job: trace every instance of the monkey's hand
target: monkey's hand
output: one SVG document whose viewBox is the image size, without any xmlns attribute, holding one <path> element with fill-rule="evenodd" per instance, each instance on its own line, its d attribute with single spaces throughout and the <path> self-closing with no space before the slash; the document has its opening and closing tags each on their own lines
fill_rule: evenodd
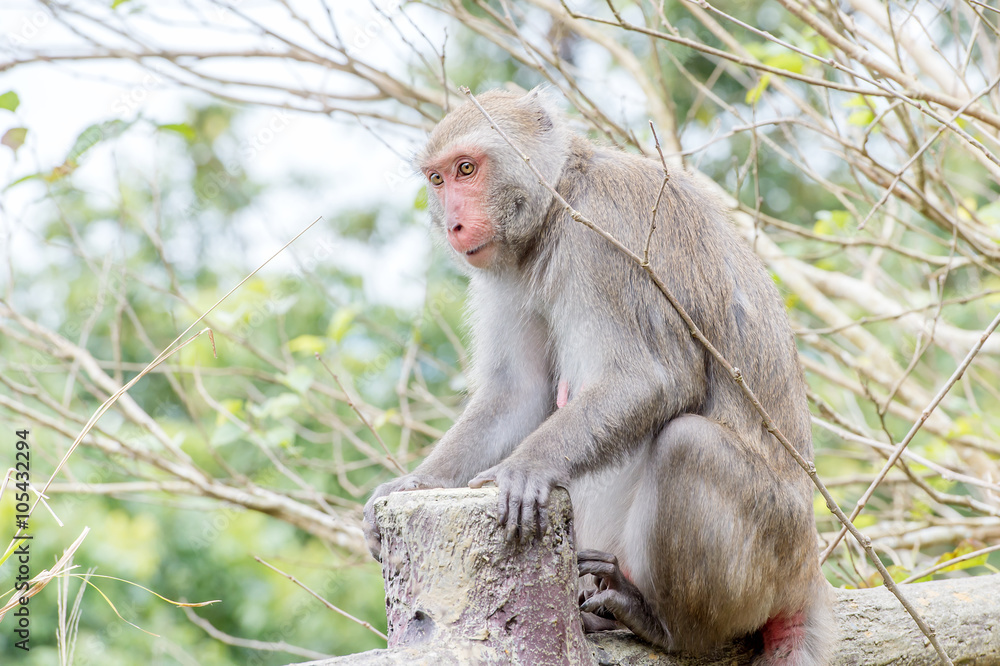
<svg viewBox="0 0 1000 666">
<path fill-rule="evenodd" d="M 595 550 L 582 550 L 577 555 L 580 576 L 593 575 L 597 580 L 597 590 L 585 597 L 580 606 L 581 611 L 606 618 L 610 615 L 630 629 L 637 635 L 650 642 L 667 648 L 671 647 L 671 639 L 669 631 L 650 606 L 640 590 L 630 581 L 622 571 L 615 556 L 609 553 Z"/>
<path fill-rule="evenodd" d="M 364 517 L 363 528 L 368 547 L 374 558 L 380 562 L 381 534 L 374 515 L 374 504 L 376 500 L 393 492 L 435 488 L 450 487 L 448 483 L 438 478 L 423 474 L 414 473 L 399 477 L 376 487 L 364 508 Z"/>
<path fill-rule="evenodd" d="M 470 488 L 479 488 L 492 481 L 500 488 L 498 523 L 506 528 L 508 539 L 518 539 L 526 541 L 536 534 L 541 535 L 548 523 L 547 503 L 550 491 L 557 486 L 567 487 L 568 475 L 558 465 L 546 460 L 520 460 L 516 455 L 481 473 L 468 483 Z"/>
</svg>

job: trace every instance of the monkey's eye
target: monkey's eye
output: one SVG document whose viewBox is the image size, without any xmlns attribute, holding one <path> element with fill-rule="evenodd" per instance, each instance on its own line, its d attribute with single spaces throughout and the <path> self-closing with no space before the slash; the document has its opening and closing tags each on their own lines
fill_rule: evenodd
<svg viewBox="0 0 1000 666">
<path fill-rule="evenodd" d="M 432 185 L 436 187 L 442 185 L 444 181 L 441 175 L 435 172 L 432 172 L 427 175 L 429 181 Z"/>
<path fill-rule="evenodd" d="M 469 161 L 465 161 L 458 165 L 458 170 L 460 174 L 468 176 L 472 174 L 475 170 L 475 165 Z"/>
</svg>

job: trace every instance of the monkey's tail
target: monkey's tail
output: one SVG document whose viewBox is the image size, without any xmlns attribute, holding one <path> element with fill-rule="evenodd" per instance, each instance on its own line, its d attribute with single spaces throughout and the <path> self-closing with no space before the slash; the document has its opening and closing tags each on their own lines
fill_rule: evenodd
<svg viewBox="0 0 1000 666">
<path fill-rule="evenodd" d="M 829 587 L 825 581 L 816 581 L 812 602 L 808 607 L 797 612 L 779 614 L 769 619 L 761 630 L 764 644 L 764 653 L 754 661 L 754 666 L 826 666 L 831 660 L 835 631 L 835 623 L 832 611 Z"/>
</svg>

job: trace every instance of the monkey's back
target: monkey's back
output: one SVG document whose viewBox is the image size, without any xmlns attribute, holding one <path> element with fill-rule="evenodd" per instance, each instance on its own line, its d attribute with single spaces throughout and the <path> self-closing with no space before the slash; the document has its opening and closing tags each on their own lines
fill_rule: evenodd
<svg viewBox="0 0 1000 666">
<path fill-rule="evenodd" d="M 642 268 L 593 231 L 570 218 L 557 204 L 550 209 L 551 239 L 569 238 L 573 253 L 550 247 L 549 280 L 564 276 L 586 283 L 579 293 L 598 295 L 588 306 L 596 318 L 626 316 L 662 377 L 682 378 L 681 390 L 692 396 L 690 404 L 672 419 L 685 426 L 698 423 L 682 417 L 690 413 L 721 424 L 737 437 L 720 436 L 718 428 L 689 428 L 697 441 L 674 461 L 685 472 L 676 476 L 658 467 L 669 480 L 656 518 L 668 525 L 699 525 L 699 531 L 677 540 L 669 529 L 654 548 L 671 562 L 657 567 L 656 579 L 636 579 L 645 594 L 660 598 L 664 622 L 673 629 L 676 648 L 700 650 L 757 627 L 776 614 L 811 606 L 820 576 L 816 567 L 812 488 L 809 478 L 763 425 L 762 418 L 727 371 L 704 348 Z M 742 375 L 767 412 L 802 455 L 812 460 L 811 428 L 804 383 L 784 305 L 772 278 L 713 197 L 681 169 L 672 169 L 657 208 L 656 225 L 650 238 L 652 211 L 663 183 L 663 166 L 656 161 L 595 147 L 579 139 L 558 187 L 569 204 L 641 257 L 649 237 L 650 266 L 707 338 Z M 589 537 L 604 508 L 587 503 L 585 484 L 580 486 L 580 538 Z M 646 571 L 649 561 L 626 547 L 622 557 Z M 595 486 L 621 472 L 595 473 Z M 688 512 L 678 509 L 690 498 L 699 498 Z M 578 266 L 590 267 L 589 273 L 579 276 Z M 663 431 L 680 432 L 667 421 Z"/>
<path fill-rule="evenodd" d="M 649 253 L 650 265 L 709 340 L 742 375 L 782 431 L 805 457 L 812 459 L 811 430 L 804 383 L 784 304 L 770 275 L 724 213 L 718 201 L 682 169 L 672 168 L 658 207 Z M 634 319 L 648 345 L 664 363 L 671 364 L 675 356 L 704 372 L 700 399 L 689 410 L 730 426 L 780 467 L 797 465 L 763 426 L 760 416 L 722 366 L 691 335 L 685 323 L 641 268 L 592 230 L 571 219 L 557 202 L 553 204 L 546 227 L 549 238 L 573 237 L 569 247 L 592 256 L 576 257 L 549 247 L 545 271 L 550 280 L 573 274 L 576 264 L 598 268 L 590 275 L 580 277 L 613 306 L 605 309 L 594 304 L 598 317 L 631 302 Z M 663 182 L 663 165 L 651 159 L 599 147 L 577 136 L 558 189 L 570 204 L 641 257 L 650 233 L 651 213 Z"/>
</svg>

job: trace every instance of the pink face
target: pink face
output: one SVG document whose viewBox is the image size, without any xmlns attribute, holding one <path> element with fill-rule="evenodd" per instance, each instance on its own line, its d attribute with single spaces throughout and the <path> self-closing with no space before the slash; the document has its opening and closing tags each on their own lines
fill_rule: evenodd
<svg viewBox="0 0 1000 666">
<path fill-rule="evenodd" d="M 496 242 L 494 228 L 486 213 L 486 180 L 488 176 L 488 158 L 481 152 L 462 147 L 457 147 L 424 166 L 423 171 L 430 184 L 432 193 L 437 197 L 444 211 L 444 220 L 448 240 L 453 249 L 464 257 L 469 264 L 478 268 L 487 267 L 496 253 Z"/>
</svg>

